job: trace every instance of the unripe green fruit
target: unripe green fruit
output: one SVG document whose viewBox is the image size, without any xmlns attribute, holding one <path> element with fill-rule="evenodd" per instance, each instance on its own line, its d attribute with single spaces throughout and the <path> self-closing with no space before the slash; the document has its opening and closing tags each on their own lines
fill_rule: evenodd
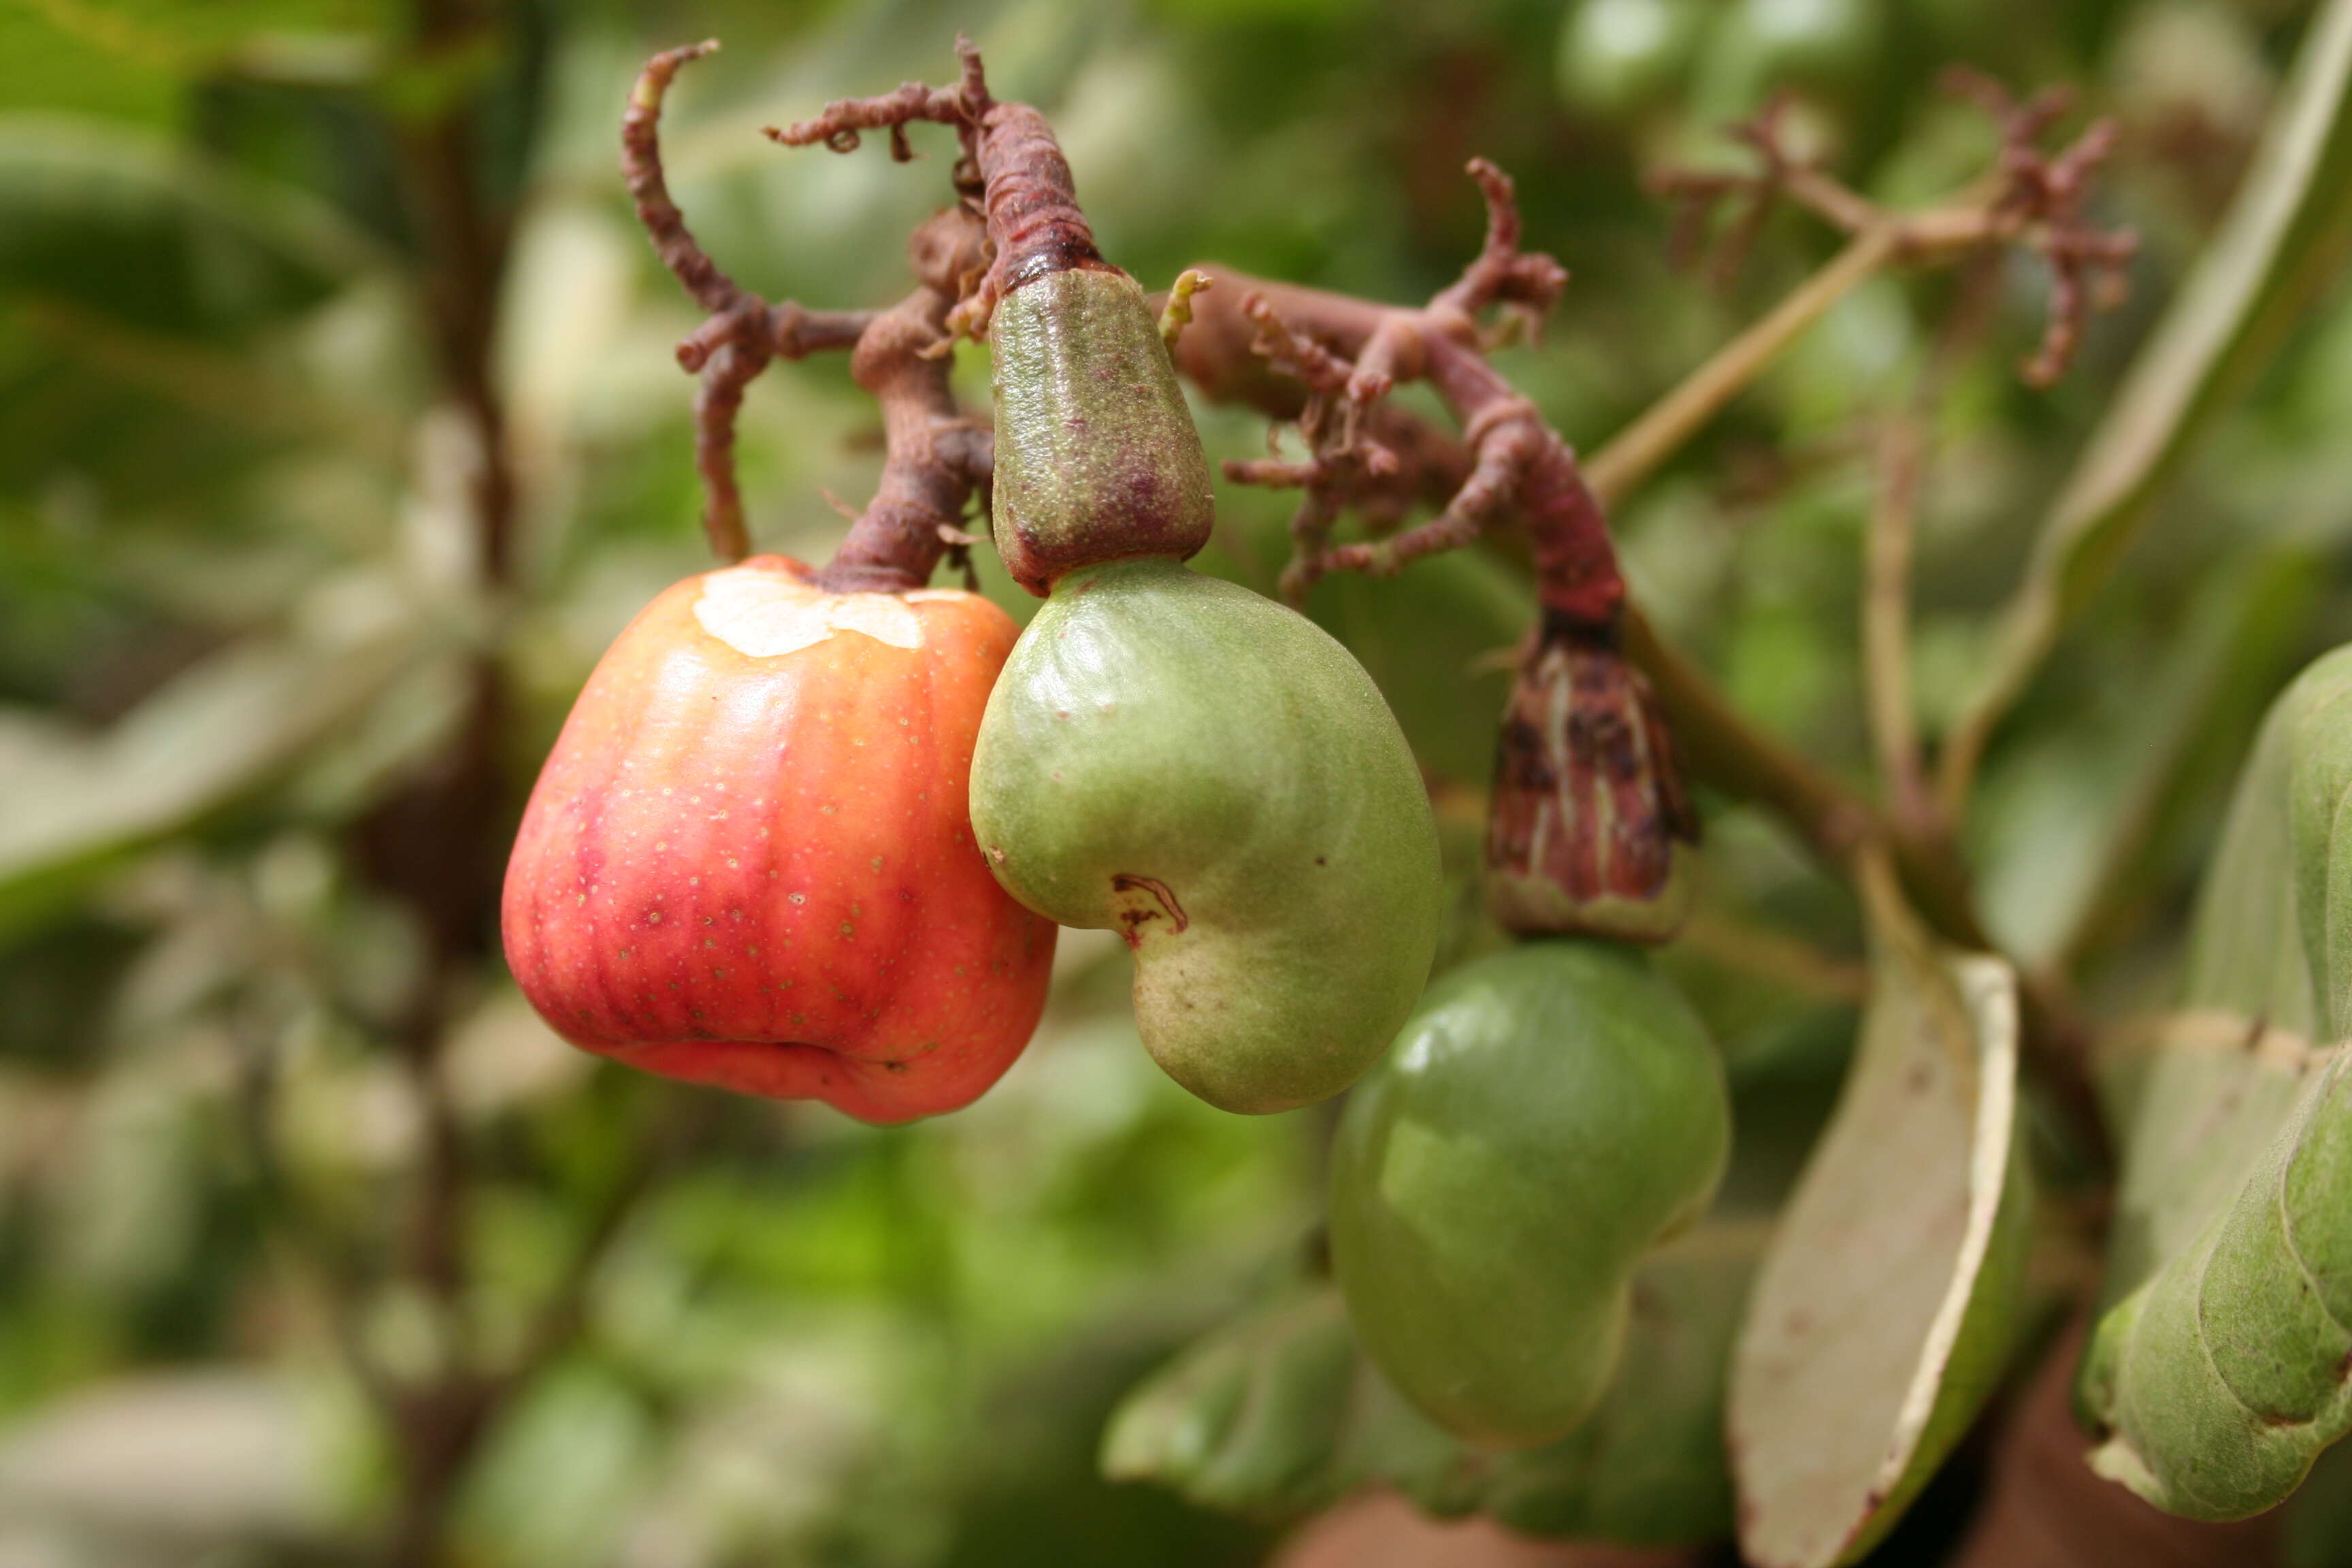
<svg viewBox="0 0 2352 1568">
<path fill-rule="evenodd" d="M 998 552 L 1012 578 L 1041 597 L 1064 573 L 1079 566 L 1143 555 L 1187 559 L 1206 544 L 1213 523 L 1213 490 L 1206 460 L 1155 318 L 1139 285 L 1123 272 L 1097 266 L 1048 272 L 1013 289 L 996 305 L 991 325 L 995 413 L 993 526 Z"/>
<path fill-rule="evenodd" d="M 1173 1078 L 1211 1104 L 1243 1113 L 1281 1111 L 1338 1092 L 1380 1055 L 1419 996 L 1433 952 L 1439 921 L 1439 855 L 1426 792 L 1401 732 L 1369 677 L 1340 645 L 1305 618 L 1243 588 L 1159 558 L 1089 568 L 1066 575 L 1017 645 L 991 696 L 972 763 L 971 808 L 976 837 L 1003 886 L 1024 905 L 1065 925 L 1119 930 L 1135 951 L 1134 1011 L 1144 1045 Z"/>
<path fill-rule="evenodd" d="M 1427 1415 L 1467 1442 L 1517 1447 L 1554 1440 L 1575 1429 L 1601 1398 L 1619 1357 L 1634 1269 L 1647 1249 L 1696 1218 L 1709 1204 L 1728 1156 L 1730 1109 L 1719 1061 L 1691 1006 L 1635 950 L 1598 941 L 1547 940 L 1524 943 L 1455 970 L 1433 985 L 1390 1054 L 1349 1100 L 1334 1145 L 1329 1225 L 1335 1268 L 1365 1349 L 1393 1384 Z"/>
</svg>

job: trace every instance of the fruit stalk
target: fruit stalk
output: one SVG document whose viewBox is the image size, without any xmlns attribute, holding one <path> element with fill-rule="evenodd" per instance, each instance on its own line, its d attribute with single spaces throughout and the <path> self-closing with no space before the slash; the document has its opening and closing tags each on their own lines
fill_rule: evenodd
<svg viewBox="0 0 2352 1568">
<path fill-rule="evenodd" d="M 1589 933 L 1651 942 L 1669 938 L 1688 910 L 1690 851 L 1698 836 L 1669 728 L 1644 679 L 1624 660 L 1625 588 L 1601 510 L 1568 445 L 1487 362 L 1477 316 L 1491 306 L 1531 320 L 1551 305 L 1566 278 L 1551 258 L 1520 253 L 1518 216 L 1508 180 L 1483 160 L 1470 166 L 1489 201 L 1486 242 L 1458 281 L 1416 311 L 1227 275 L 1176 351 L 1187 373 L 1203 385 L 1297 418 L 1313 456 L 1307 463 L 1228 463 L 1228 478 L 1307 489 L 1293 531 L 1299 547 L 1284 582 L 1295 601 L 1331 570 L 1391 573 L 1417 557 L 1468 544 L 1505 518 L 1516 519 L 1527 540 L 1539 604 L 1499 738 L 1487 856 L 1488 900 L 1500 922 L 1520 934 Z M 1328 537 L 1344 498 L 1427 484 L 1430 442 L 1420 443 L 1415 473 L 1370 430 L 1393 385 L 1402 379 L 1427 380 L 1461 426 L 1467 470 L 1436 520 L 1393 536 L 1334 546 Z M 1235 353 L 1244 352 L 1276 375 L 1236 373 Z"/>
<path fill-rule="evenodd" d="M 882 408 L 887 456 L 877 492 L 819 579 L 829 589 L 879 591 L 919 587 L 929 581 L 975 491 L 988 487 L 992 467 L 986 430 L 957 408 L 941 346 L 948 341 L 950 316 L 984 261 L 984 237 L 979 217 L 959 206 L 934 216 L 910 236 L 908 256 L 919 287 L 886 310 L 813 311 L 789 300 L 772 303 L 740 288 L 700 248 L 667 189 L 657 125 L 667 89 L 682 65 L 715 51 L 715 41 L 665 51 L 647 63 L 634 89 L 623 121 L 623 174 L 655 252 L 709 318 L 677 347 L 680 367 L 701 377 L 696 401 L 697 461 L 706 492 L 704 525 L 715 556 L 723 563 L 741 561 L 751 550 L 733 462 L 734 427 L 745 387 L 776 357 L 794 361 L 818 352 L 850 351 L 853 375 Z"/>
<path fill-rule="evenodd" d="M 988 336 L 995 359 L 994 536 L 1000 556 L 1014 581 L 1042 597 L 1063 574 L 1082 567 L 1145 557 L 1189 558 L 1206 542 L 1213 521 L 1208 469 L 1151 307 L 1132 279 L 1102 258 L 1076 198 L 1074 177 L 1046 120 L 1029 105 L 992 100 L 976 50 L 959 39 L 965 72 L 957 87 L 934 89 L 910 83 L 884 97 L 836 101 L 817 117 L 768 132 L 781 144 L 852 150 L 864 131 L 888 128 L 900 149 L 906 125 L 922 120 L 953 126 L 964 149 L 957 181 L 963 205 L 984 216 L 992 258 L 946 319 L 950 332 Z"/>
</svg>

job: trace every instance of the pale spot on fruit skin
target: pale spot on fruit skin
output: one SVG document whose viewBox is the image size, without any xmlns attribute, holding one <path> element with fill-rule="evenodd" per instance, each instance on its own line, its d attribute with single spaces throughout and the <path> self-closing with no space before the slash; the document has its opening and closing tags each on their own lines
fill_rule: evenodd
<svg viewBox="0 0 2352 1568">
<path fill-rule="evenodd" d="M 781 572 L 757 568 L 739 568 L 710 574 L 693 611 L 703 630 L 749 658 L 774 658 L 796 652 L 849 631 L 894 647 L 914 649 L 923 643 L 922 623 L 908 604 L 917 595 L 862 593 L 835 595 Z"/>
<path fill-rule="evenodd" d="M 794 892 L 788 895 L 788 901 L 795 905 L 803 905 L 806 901 L 805 893 Z"/>
<path fill-rule="evenodd" d="M 656 925 L 660 923 L 663 918 L 662 910 L 652 910 L 647 913 L 646 920 L 647 923 Z"/>
</svg>

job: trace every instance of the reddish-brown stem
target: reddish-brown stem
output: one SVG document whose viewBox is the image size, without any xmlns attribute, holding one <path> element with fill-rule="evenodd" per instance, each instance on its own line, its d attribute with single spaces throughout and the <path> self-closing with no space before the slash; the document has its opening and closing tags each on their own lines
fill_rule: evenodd
<svg viewBox="0 0 2352 1568">
<path fill-rule="evenodd" d="M 951 541 L 975 492 L 986 497 L 992 467 L 992 442 L 988 427 L 961 412 L 950 386 L 950 362 L 931 351 L 947 340 L 947 320 L 956 301 L 958 283 L 980 266 L 983 238 L 981 225 L 968 211 L 958 207 L 938 214 L 919 230 L 909 249 L 924 285 L 872 323 L 851 357 L 852 374 L 881 406 L 887 458 L 876 493 L 817 581 L 837 591 L 906 589 L 925 584 Z"/>
<path fill-rule="evenodd" d="M 939 215 L 916 232 L 908 250 L 921 287 L 887 311 L 811 311 L 792 301 L 772 304 L 740 289 L 701 250 L 666 188 L 657 122 L 666 90 L 681 65 L 717 47 L 708 42 L 656 55 L 641 74 L 623 121 L 624 174 L 656 254 L 710 317 L 677 347 L 680 366 L 701 376 L 696 402 L 697 462 L 706 493 L 705 526 L 716 555 L 731 562 L 751 552 L 732 453 L 744 388 L 775 358 L 797 359 L 810 353 L 851 350 L 853 376 L 882 406 L 887 457 L 877 492 L 818 580 L 840 591 L 905 589 L 927 583 L 976 490 L 985 495 L 989 474 L 989 437 L 955 405 L 945 355 L 949 317 L 986 265 L 980 219 L 961 208 Z M 904 126 L 919 119 L 965 125 L 974 105 L 988 107 L 977 56 L 967 47 L 965 81 L 938 92 L 913 83 L 882 99 L 843 100 L 814 120 L 771 135 L 782 142 L 853 149 L 864 130 L 888 129 L 895 154 L 907 155 Z"/>
<path fill-rule="evenodd" d="M 1469 467 L 1439 519 L 1381 542 L 1347 546 L 1303 558 L 1290 582 L 1300 588 L 1328 569 L 1389 571 L 1411 560 L 1467 542 L 1494 519 L 1514 510 L 1528 531 L 1548 609 L 1590 626 L 1614 626 L 1624 592 L 1601 510 L 1582 479 L 1570 448 L 1465 337 L 1468 310 L 1495 298 L 1492 289 L 1537 272 L 1494 268 L 1484 254 L 1472 268 L 1483 280 L 1447 290 L 1449 320 L 1212 270 L 1219 280 L 1177 347 L 1179 367 L 1204 384 L 1235 386 L 1255 404 L 1307 409 L 1295 392 L 1302 381 L 1311 395 L 1378 394 L 1402 373 L 1426 378 L 1462 425 Z M 1214 362 L 1240 336 L 1228 314 L 1252 322 L 1271 352 L 1270 367 L 1294 375 L 1292 397 L 1279 397 L 1276 382 L 1234 374 Z M 1246 467 L 1228 473 L 1246 479 L 1321 478 L 1348 447 L 1343 443 L 1318 466 Z M 1328 510 L 1311 484 L 1302 521 Z M 1447 460 L 1433 466 L 1450 479 L 1461 469 Z M 1421 484 L 1433 465 L 1423 463 L 1412 477 Z M 1300 531 L 1312 550 L 1312 528 Z"/>
<path fill-rule="evenodd" d="M 1466 169 L 1479 185 L 1488 211 L 1488 226 L 1481 251 L 1456 282 L 1433 298 L 1428 310 L 1435 317 L 1466 322 L 1491 304 L 1517 307 L 1538 321 L 1553 308 L 1570 279 L 1567 270 L 1548 254 L 1520 252 L 1521 224 L 1512 183 L 1490 160 L 1472 159 Z"/>
<path fill-rule="evenodd" d="M 1051 126 L 1028 104 L 995 101 L 989 94 L 981 56 L 968 38 L 959 37 L 956 47 L 962 63 L 961 79 L 954 88 L 934 89 L 910 82 L 882 97 L 837 100 L 814 118 L 765 132 L 788 147 L 821 144 L 839 153 L 855 150 L 861 132 L 887 127 L 892 131 L 894 153 L 904 152 L 904 126 L 919 121 L 948 124 L 957 129 L 963 153 L 956 178 L 960 191 L 983 212 L 993 256 L 984 274 L 949 315 L 950 331 L 977 338 L 984 333 L 997 300 L 1024 284 L 1054 272 L 1080 268 L 1108 269 L 1076 198 L 1074 178 Z"/>
<path fill-rule="evenodd" d="M 639 220 L 654 244 L 657 255 L 698 305 L 715 317 L 725 317 L 751 300 L 696 242 L 666 185 L 659 147 L 658 124 L 665 96 L 680 67 L 718 50 L 719 43 L 713 39 L 657 53 L 645 67 L 632 90 L 622 121 L 623 173 Z"/>
<path fill-rule="evenodd" d="M 1041 114 L 1024 103 L 992 104 L 981 121 L 975 157 L 983 184 L 985 214 L 995 258 L 990 282 L 997 298 L 1053 271 L 1107 268 L 1076 198 L 1074 177 L 1049 126 Z"/>
<path fill-rule="evenodd" d="M 740 561 L 751 549 L 734 466 L 735 425 L 746 387 L 775 356 L 793 361 L 809 353 L 853 347 L 873 318 L 873 312 L 811 312 L 790 301 L 773 305 L 739 287 L 697 243 L 666 185 L 658 138 L 659 115 L 667 89 L 682 65 L 715 51 L 715 40 L 657 54 L 643 69 L 632 91 L 622 123 L 623 175 L 657 257 L 710 318 L 680 342 L 676 354 L 682 368 L 702 376 L 695 404 L 697 463 L 705 489 L 704 527 L 713 552 L 721 561 Z"/>
<path fill-rule="evenodd" d="M 2051 270 L 2052 285 L 2044 335 L 2021 372 L 2029 384 L 2046 386 L 2061 376 L 2078 349 L 2092 314 L 2119 302 L 2137 241 L 2132 232 L 2099 230 L 2084 213 L 2092 181 L 2116 147 L 2116 132 L 2111 121 L 2095 121 L 2063 151 L 2047 153 L 2039 144 L 2072 105 L 2071 94 L 2054 88 L 2020 103 L 1992 79 L 1967 70 L 1947 73 L 1947 89 L 1975 102 L 1994 121 L 2002 141 L 1994 168 L 1970 195 L 1953 205 L 1914 216 L 1890 212 L 1790 152 L 1785 143 L 1785 104 L 1777 100 L 1733 134 L 1757 152 L 1763 167 L 1754 176 L 1668 171 L 1653 184 L 1677 206 L 1677 250 L 1695 248 L 1710 210 L 1729 200 L 1737 205 L 1717 255 L 1718 276 L 1735 268 L 1766 213 L 1783 196 L 1853 237 L 1885 236 L 1895 258 L 1914 261 L 2015 246 L 2042 256 Z"/>
</svg>

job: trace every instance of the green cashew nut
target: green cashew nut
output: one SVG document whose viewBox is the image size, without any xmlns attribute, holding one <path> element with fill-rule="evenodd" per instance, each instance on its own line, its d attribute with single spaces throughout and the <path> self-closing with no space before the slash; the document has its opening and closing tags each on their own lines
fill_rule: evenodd
<svg viewBox="0 0 2352 1568">
<path fill-rule="evenodd" d="M 1166 1071 L 1209 1103 L 1241 1113 L 1280 1111 L 1337 1093 L 1380 1055 L 1419 996 L 1434 951 L 1439 916 L 1439 855 L 1426 793 L 1405 741 L 1370 679 L 1342 646 L 1305 618 L 1239 586 L 1158 558 L 1118 563 L 1068 573 L 1022 637 L 991 696 L 973 759 L 971 798 L 975 836 L 1001 881 L 1024 905 L 1063 924 L 1120 931 L 1135 952 L 1134 1010 L 1144 1044 Z"/>
<path fill-rule="evenodd" d="M 1013 580 L 1041 597 L 1064 573 L 1078 566 L 1141 556 L 1191 557 L 1207 542 L 1213 521 L 1213 490 L 1204 455 L 1156 321 L 1139 285 L 1126 274 L 1106 268 L 1049 271 L 1009 294 L 997 306 L 991 326 L 995 409 L 993 529 L 1000 557 Z"/>
<path fill-rule="evenodd" d="M 1635 950 L 1598 941 L 1547 940 L 1524 943 L 1454 971 L 1432 987 L 1387 1058 L 1349 1100 L 1334 1147 L 1329 1224 L 1335 1268 L 1365 1350 L 1391 1383 L 1429 1417 L 1465 1440 L 1497 1448 L 1543 1444 L 1572 1431 L 1599 1403 L 1620 1355 L 1635 1268 L 1651 1247 L 1694 1221 L 1710 1203 L 1729 1153 L 1729 1100 L 1719 1061 L 1691 1006 Z"/>
</svg>

